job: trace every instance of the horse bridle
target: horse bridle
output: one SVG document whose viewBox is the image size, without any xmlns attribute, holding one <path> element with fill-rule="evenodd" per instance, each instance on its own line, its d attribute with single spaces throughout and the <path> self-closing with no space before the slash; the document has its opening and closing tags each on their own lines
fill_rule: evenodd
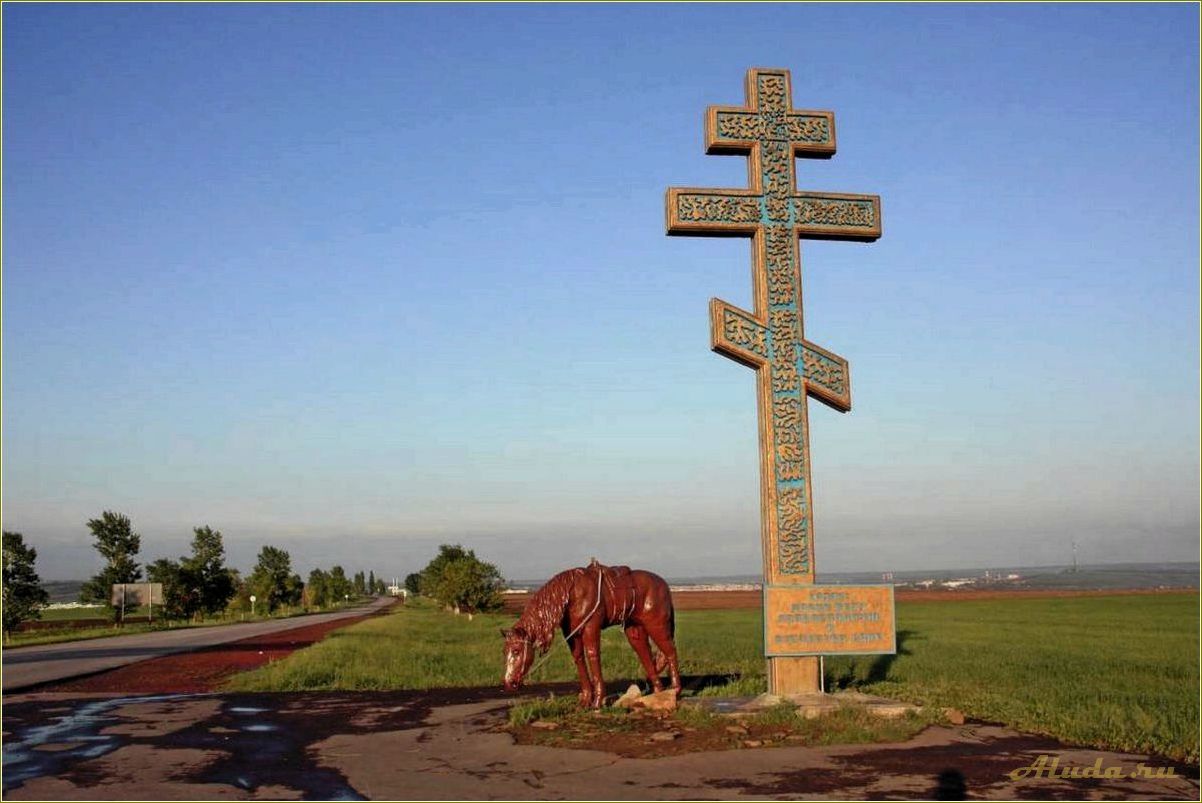
<svg viewBox="0 0 1202 803">
<path fill-rule="evenodd" d="M 533 638 L 522 639 L 522 648 L 520 661 L 519 665 L 525 667 L 527 655 L 533 643 Z M 522 677 L 524 678 L 528 673 L 523 670 Z"/>
</svg>

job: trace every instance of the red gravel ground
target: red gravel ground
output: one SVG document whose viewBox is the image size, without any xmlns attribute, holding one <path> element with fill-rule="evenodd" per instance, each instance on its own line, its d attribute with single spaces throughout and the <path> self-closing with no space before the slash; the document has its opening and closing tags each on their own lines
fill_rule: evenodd
<svg viewBox="0 0 1202 803">
<path fill-rule="evenodd" d="M 44 687 L 41 691 L 97 693 L 198 693 L 216 691 L 224 680 L 234 674 L 272 662 L 323 639 L 329 632 L 366 620 L 369 616 L 359 616 L 297 628 L 278 633 L 255 637 L 184 653 L 175 654 L 140 662 L 94 675 Z"/>
</svg>

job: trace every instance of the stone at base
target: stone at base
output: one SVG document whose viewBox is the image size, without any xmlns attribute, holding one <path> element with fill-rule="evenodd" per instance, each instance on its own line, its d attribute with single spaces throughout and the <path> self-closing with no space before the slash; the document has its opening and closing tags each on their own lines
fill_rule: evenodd
<svg viewBox="0 0 1202 803">
<path fill-rule="evenodd" d="M 631 702 L 631 708 L 641 708 L 653 711 L 675 711 L 677 707 L 677 696 L 674 689 L 666 689 L 662 691 L 640 697 Z"/>
<path fill-rule="evenodd" d="M 632 707 L 633 702 L 641 697 L 641 692 L 639 688 L 636 684 L 632 684 L 628 688 L 614 703 L 614 706 L 619 708 L 628 709 Z"/>
<path fill-rule="evenodd" d="M 965 724 L 965 715 L 957 709 L 953 708 L 946 708 L 943 712 L 945 717 L 951 725 L 961 725 Z"/>
<path fill-rule="evenodd" d="M 638 685 L 631 685 L 624 694 L 614 702 L 614 707 L 632 710 L 639 709 L 650 711 L 663 711 L 670 712 L 677 710 L 677 696 L 674 689 L 666 689 L 660 692 L 645 695 L 641 695 Z"/>
</svg>

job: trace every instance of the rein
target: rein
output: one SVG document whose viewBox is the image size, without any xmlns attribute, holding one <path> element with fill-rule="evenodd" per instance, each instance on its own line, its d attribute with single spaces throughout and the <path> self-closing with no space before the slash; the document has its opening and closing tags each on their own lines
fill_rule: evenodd
<svg viewBox="0 0 1202 803">
<path fill-rule="evenodd" d="M 581 620 L 580 624 L 569 634 L 565 638 L 565 644 L 579 632 L 599 608 L 601 601 L 601 584 L 604 573 L 601 567 L 598 567 L 598 578 L 597 597 L 596 602 L 589 614 Z M 526 674 L 527 677 L 532 676 L 537 669 L 551 656 L 551 650 L 547 650 L 549 651 L 539 659 Z M 531 646 L 533 639 L 523 641 L 523 664 L 525 659 L 525 653 Z"/>
</svg>

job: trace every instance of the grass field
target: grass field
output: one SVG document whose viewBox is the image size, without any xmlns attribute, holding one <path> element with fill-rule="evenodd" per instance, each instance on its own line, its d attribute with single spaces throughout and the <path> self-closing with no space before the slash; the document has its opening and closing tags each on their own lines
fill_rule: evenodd
<svg viewBox="0 0 1202 803">
<path fill-rule="evenodd" d="M 956 707 L 970 716 L 1081 744 L 1157 754 L 1194 763 L 1198 761 L 1199 653 L 1199 599 L 1195 594 L 897 603 L 899 655 L 827 659 L 827 688 L 854 688 L 927 705 Z M 455 617 L 419 602 L 333 634 L 324 641 L 273 664 L 234 678 L 229 688 L 241 690 L 394 689 L 500 685 L 501 639 L 497 628 L 513 623 L 512 616 Z M 717 676 L 727 681 L 709 685 L 702 693 L 753 694 L 764 690 L 761 614 L 753 610 L 679 611 L 677 640 L 684 674 Z M 602 650 L 607 680 L 642 677 L 636 659 L 619 630 L 606 631 Z M 560 643 L 530 681 L 575 680 L 576 674 L 566 648 Z"/>
</svg>

